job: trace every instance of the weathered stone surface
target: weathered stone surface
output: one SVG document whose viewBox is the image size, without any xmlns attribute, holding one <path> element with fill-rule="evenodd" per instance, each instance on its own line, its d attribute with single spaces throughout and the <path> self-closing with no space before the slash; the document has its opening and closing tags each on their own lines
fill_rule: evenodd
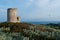
<svg viewBox="0 0 60 40">
<path fill-rule="evenodd" d="M 17 8 L 8 8 L 7 11 L 7 22 L 12 22 L 17 23 L 15 22 L 20 22 L 20 18 L 19 17 L 18 18 L 16 14 L 17 12 Z"/>
</svg>

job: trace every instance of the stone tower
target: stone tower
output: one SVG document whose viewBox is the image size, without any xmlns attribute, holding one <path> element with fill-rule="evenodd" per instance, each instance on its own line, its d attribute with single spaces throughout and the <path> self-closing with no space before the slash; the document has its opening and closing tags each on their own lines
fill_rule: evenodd
<svg viewBox="0 0 60 40">
<path fill-rule="evenodd" d="M 14 22 L 12 23 L 20 22 L 19 17 L 18 18 L 16 14 L 17 12 L 17 8 L 8 8 L 7 11 L 7 22 Z"/>
</svg>

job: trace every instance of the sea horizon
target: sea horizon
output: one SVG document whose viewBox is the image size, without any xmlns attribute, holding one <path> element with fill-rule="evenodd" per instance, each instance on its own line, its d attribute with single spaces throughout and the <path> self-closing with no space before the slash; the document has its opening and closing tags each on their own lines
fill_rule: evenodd
<svg viewBox="0 0 60 40">
<path fill-rule="evenodd" d="M 35 21 L 37 22 L 31 21 L 26 23 L 37 24 L 51 24 L 49 23 L 58 24 L 60 23 L 60 21 L 41 21 L 39 22 Z"/>
</svg>

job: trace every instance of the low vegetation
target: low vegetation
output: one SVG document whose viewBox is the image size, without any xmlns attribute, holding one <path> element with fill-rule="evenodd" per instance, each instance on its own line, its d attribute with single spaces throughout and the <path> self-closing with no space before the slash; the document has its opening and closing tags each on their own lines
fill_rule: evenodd
<svg viewBox="0 0 60 40">
<path fill-rule="evenodd" d="M 29 23 L 25 23 L 24 21 L 23 23 L 7 23 L 7 22 L 0 23 L 0 29 L 3 28 L 2 32 L 4 32 L 9 34 L 11 33 L 12 37 L 16 37 L 17 38 L 16 35 L 14 36 L 14 35 L 12 35 L 12 33 L 15 33 L 16 34 L 16 33 L 20 33 L 18 35 L 19 38 L 17 40 L 20 39 L 20 37 L 24 36 L 23 37 L 26 37 L 29 38 L 29 40 L 56 40 L 60 38 L 57 38 L 58 37 L 58 35 L 56 36 L 56 31 L 55 31 L 57 26 L 59 27 L 59 24 L 57 25 L 57 24 L 47 24 L 47 25 L 34 25 Z M 47 28 L 46 26 L 48 26 Z M 10 29 L 9 28 L 10 28 Z M 60 33 L 60 32 L 59 33 Z M 59 35 L 60 35 L 60 34 Z"/>
</svg>

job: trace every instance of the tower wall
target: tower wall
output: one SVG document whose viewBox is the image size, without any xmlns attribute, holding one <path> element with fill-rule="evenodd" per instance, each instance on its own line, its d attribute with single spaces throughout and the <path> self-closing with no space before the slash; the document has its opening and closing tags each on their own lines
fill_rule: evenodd
<svg viewBox="0 0 60 40">
<path fill-rule="evenodd" d="M 15 8 L 11 8 L 7 9 L 7 22 L 17 22 L 17 17 L 16 19 L 17 15 L 16 17 L 17 9 Z"/>
</svg>

